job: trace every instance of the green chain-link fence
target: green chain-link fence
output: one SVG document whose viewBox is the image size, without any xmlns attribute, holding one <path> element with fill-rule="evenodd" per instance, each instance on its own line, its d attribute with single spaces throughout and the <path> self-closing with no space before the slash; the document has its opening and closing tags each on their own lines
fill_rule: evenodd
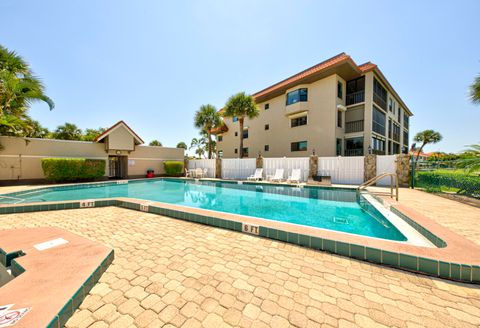
<svg viewBox="0 0 480 328">
<path fill-rule="evenodd" d="M 457 161 L 420 161 L 416 163 L 412 160 L 411 166 L 412 170 L 412 188 L 421 188 L 433 192 L 448 192 L 460 194 L 480 199 L 480 172 L 475 172 L 469 173 L 462 169 L 458 168 Z"/>
</svg>

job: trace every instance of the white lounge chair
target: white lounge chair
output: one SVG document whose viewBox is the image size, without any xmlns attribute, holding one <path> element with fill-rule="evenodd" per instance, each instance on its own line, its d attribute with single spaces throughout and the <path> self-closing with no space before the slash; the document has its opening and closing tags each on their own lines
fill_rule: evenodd
<svg viewBox="0 0 480 328">
<path fill-rule="evenodd" d="M 300 183 L 302 178 L 301 177 L 301 169 L 292 169 L 292 170 L 291 174 L 287 180 L 287 182 L 289 182 L 294 183 L 292 182 Z"/>
<path fill-rule="evenodd" d="M 203 177 L 207 178 L 208 176 L 208 170 L 209 169 L 205 168 L 203 170 Z"/>
<path fill-rule="evenodd" d="M 284 180 L 284 169 L 276 169 L 275 174 L 270 180 L 270 181 L 275 182 L 280 182 Z"/>
<path fill-rule="evenodd" d="M 254 175 L 249 176 L 247 179 L 247 180 L 258 181 L 262 179 L 263 169 L 261 168 L 257 168 L 255 171 Z"/>
<path fill-rule="evenodd" d="M 196 168 L 195 170 L 194 177 L 197 178 L 203 178 L 203 170 L 200 168 Z"/>
</svg>

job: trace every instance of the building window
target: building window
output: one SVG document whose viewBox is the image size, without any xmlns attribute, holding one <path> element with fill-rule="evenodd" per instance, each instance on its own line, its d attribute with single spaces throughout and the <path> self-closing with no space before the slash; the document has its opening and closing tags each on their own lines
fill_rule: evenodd
<svg viewBox="0 0 480 328">
<path fill-rule="evenodd" d="M 237 116 L 233 116 L 232 121 L 233 122 L 237 122 L 238 121 L 238 117 Z"/>
<path fill-rule="evenodd" d="M 290 105 L 299 102 L 306 102 L 308 99 L 308 89 L 306 88 L 302 88 L 290 92 L 287 94 L 286 105 Z"/>
<path fill-rule="evenodd" d="M 409 117 L 404 110 L 403 119 L 403 124 L 404 128 L 408 129 L 409 125 Z"/>
<path fill-rule="evenodd" d="M 408 130 L 404 130 L 403 133 L 403 145 L 407 147 L 408 149 L 409 141 L 409 134 Z"/>
<path fill-rule="evenodd" d="M 249 135 L 248 130 L 249 129 L 244 129 L 242 135 L 243 135 L 243 139 L 247 139 Z"/>
<path fill-rule="evenodd" d="M 400 154 L 400 145 L 398 143 L 394 142 L 393 141 L 392 146 L 393 146 L 391 154 Z"/>
<path fill-rule="evenodd" d="M 268 110 L 269 108 L 269 103 L 268 103 L 264 105 L 264 110 Z"/>
<path fill-rule="evenodd" d="M 265 130 L 269 130 L 269 124 L 265 124 L 265 128 L 264 126 Z"/>
<path fill-rule="evenodd" d="M 243 148 L 242 154 L 243 152 L 243 157 L 248 157 L 248 148 Z"/>
<path fill-rule="evenodd" d="M 292 142 L 291 145 L 291 150 L 292 152 L 297 151 L 306 151 L 307 149 L 307 141 L 301 141 L 299 142 Z"/>
<path fill-rule="evenodd" d="M 265 145 L 264 147 L 264 151 L 267 152 L 269 151 L 269 145 Z"/>
<path fill-rule="evenodd" d="M 337 110 L 337 127 L 343 128 L 341 127 L 343 126 L 342 119 L 342 112 L 341 110 Z"/>
<path fill-rule="evenodd" d="M 218 137 L 218 142 L 222 142 L 223 141 L 223 137 L 224 136 L 220 135 Z"/>
<path fill-rule="evenodd" d="M 336 154 L 337 156 L 341 156 L 342 154 L 342 139 L 337 138 L 336 141 Z"/>
<path fill-rule="evenodd" d="M 238 154 L 238 149 L 236 147 L 234 150 L 235 155 L 236 154 Z"/>
<path fill-rule="evenodd" d="M 375 154 L 380 155 L 384 155 L 385 153 L 385 140 L 374 137 L 372 137 L 371 145 L 372 149 L 372 153 Z"/>
<path fill-rule="evenodd" d="M 375 106 L 373 106 L 372 119 L 372 130 L 377 133 L 382 135 L 385 136 L 386 114 L 380 110 Z"/>
<path fill-rule="evenodd" d="M 365 77 L 361 77 L 356 79 L 348 81 L 346 86 L 346 105 L 350 105 L 364 102 L 365 86 Z"/>
<path fill-rule="evenodd" d="M 374 89 L 373 96 L 373 101 L 382 108 L 382 109 L 387 110 L 387 92 L 386 90 L 380 83 L 375 77 L 373 85 Z"/>
<path fill-rule="evenodd" d="M 304 116 L 300 117 L 291 119 L 291 127 L 295 127 L 305 125 L 307 125 L 307 116 Z"/>
<path fill-rule="evenodd" d="M 355 138 L 350 138 L 345 140 L 345 156 L 363 156 L 363 137 L 359 137 Z"/>
<path fill-rule="evenodd" d="M 401 122 L 401 118 L 402 108 L 400 107 L 398 107 L 398 114 L 397 119 L 399 123 Z"/>
<path fill-rule="evenodd" d="M 338 81 L 337 84 L 337 97 L 341 99 L 343 99 L 343 86 L 342 82 Z"/>
<path fill-rule="evenodd" d="M 390 112 L 393 112 L 393 102 L 392 98 L 389 98 L 389 102 L 388 109 Z"/>
<path fill-rule="evenodd" d="M 238 136 L 238 132 L 235 132 L 235 137 Z"/>
<path fill-rule="evenodd" d="M 219 158 L 223 158 L 223 150 L 219 150 L 218 152 L 218 156 Z"/>
</svg>

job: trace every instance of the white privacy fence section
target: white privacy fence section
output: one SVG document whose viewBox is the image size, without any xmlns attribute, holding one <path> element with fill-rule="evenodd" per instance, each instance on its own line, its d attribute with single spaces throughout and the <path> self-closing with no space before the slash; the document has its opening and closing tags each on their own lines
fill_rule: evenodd
<svg viewBox="0 0 480 328">
<path fill-rule="evenodd" d="M 396 155 L 378 155 L 376 161 L 377 159 L 376 168 L 376 175 L 378 176 L 379 174 L 386 173 L 396 173 Z M 385 177 L 378 181 L 377 185 L 381 186 L 385 186 L 390 185 L 391 177 Z M 395 182 L 395 180 L 392 181 Z"/>
<path fill-rule="evenodd" d="M 203 169 L 205 168 L 208 170 L 207 175 L 208 178 L 214 178 L 215 176 L 216 164 L 215 165 L 216 161 L 215 159 L 193 159 L 188 161 L 188 169 L 194 169 L 199 168 Z"/>
<path fill-rule="evenodd" d="M 364 180 L 364 156 L 356 156 L 354 157 L 318 157 L 318 175 L 323 176 L 330 176 L 332 184 L 362 184 Z"/>
<path fill-rule="evenodd" d="M 306 182 L 308 178 L 309 172 L 309 157 L 291 158 L 263 158 L 263 175 L 265 179 L 268 176 L 274 176 L 276 169 L 284 169 L 284 178 L 287 179 L 291 175 L 292 169 L 300 169 L 301 171 L 302 182 Z"/>
<path fill-rule="evenodd" d="M 222 166 L 221 170 L 222 174 L 222 178 L 227 179 L 232 179 L 243 180 L 250 176 L 254 174 L 256 167 L 256 158 L 247 158 L 245 159 L 221 159 Z"/>
</svg>

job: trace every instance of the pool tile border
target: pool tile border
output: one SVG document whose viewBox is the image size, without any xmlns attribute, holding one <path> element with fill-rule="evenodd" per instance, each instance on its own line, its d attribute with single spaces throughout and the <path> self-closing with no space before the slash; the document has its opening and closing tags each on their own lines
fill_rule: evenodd
<svg viewBox="0 0 480 328">
<path fill-rule="evenodd" d="M 408 208 L 397 203 L 381 200 L 390 210 L 402 218 L 434 244 L 438 248 L 428 248 L 398 243 L 385 240 L 354 235 L 333 231 L 324 230 L 232 214 L 192 208 L 157 202 L 128 198 L 94 199 L 94 207 L 116 206 L 133 210 L 146 212 L 244 233 L 242 229 L 242 224 L 247 223 L 259 226 L 259 237 L 266 238 L 310 248 L 374 263 L 451 280 L 480 284 L 480 247 Z M 65 201 L 19 205 L 0 205 L 0 214 L 4 214 L 71 209 L 80 208 L 80 201 Z M 117 184 L 115 182 L 89 184 L 94 185 Z M 4 257 L 0 249 L 0 261 Z M 128 183 L 134 183 L 144 180 L 135 180 Z M 65 186 L 71 188 L 75 186 Z"/>
</svg>

